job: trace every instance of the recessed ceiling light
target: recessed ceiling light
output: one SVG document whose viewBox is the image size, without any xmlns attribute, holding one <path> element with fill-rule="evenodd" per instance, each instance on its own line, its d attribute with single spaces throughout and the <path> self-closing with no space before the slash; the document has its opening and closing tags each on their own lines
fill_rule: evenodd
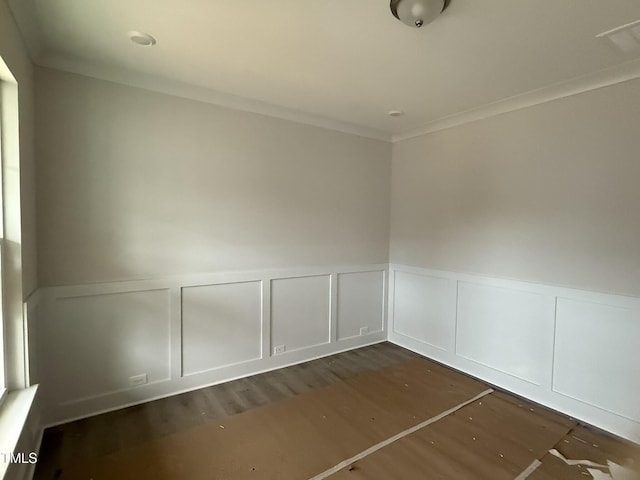
<svg viewBox="0 0 640 480">
<path fill-rule="evenodd" d="M 131 41 L 141 46 L 152 46 L 156 44 L 156 39 L 152 36 L 146 33 L 137 31 L 129 31 L 128 35 Z"/>
<path fill-rule="evenodd" d="M 398 117 L 404 115 L 404 112 L 401 110 L 392 110 L 388 112 L 388 115 L 394 117 Z"/>
</svg>

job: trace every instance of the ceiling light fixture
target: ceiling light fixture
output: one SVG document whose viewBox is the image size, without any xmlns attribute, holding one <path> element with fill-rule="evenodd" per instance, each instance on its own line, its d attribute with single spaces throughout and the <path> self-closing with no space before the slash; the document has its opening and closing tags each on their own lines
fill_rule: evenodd
<svg viewBox="0 0 640 480">
<path fill-rule="evenodd" d="M 128 35 L 131 41 L 141 46 L 152 46 L 156 44 L 156 39 L 152 36 L 146 33 L 137 31 L 129 31 Z"/>
<path fill-rule="evenodd" d="M 421 27 L 431 22 L 447 8 L 451 0 L 391 0 L 390 7 L 392 12 L 395 17 L 407 25 L 413 27 Z"/>
</svg>

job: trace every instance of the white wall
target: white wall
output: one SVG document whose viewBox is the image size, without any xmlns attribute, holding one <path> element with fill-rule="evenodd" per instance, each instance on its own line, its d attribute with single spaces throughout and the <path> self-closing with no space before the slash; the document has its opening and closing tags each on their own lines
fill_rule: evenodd
<svg viewBox="0 0 640 480">
<path fill-rule="evenodd" d="M 41 286 L 64 285 L 189 273 L 323 265 L 386 263 L 388 255 L 390 147 L 388 143 L 198 102 L 39 67 L 36 75 L 37 112 L 39 272 Z"/>
<path fill-rule="evenodd" d="M 640 81 L 632 81 L 400 142 L 393 146 L 390 242 L 389 238 L 389 146 L 382 142 L 240 112 L 47 69 L 37 69 L 39 247 L 41 291 L 40 365 L 47 380 L 48 421 L 57 421 L 137 402 L 385 339 L 385 267 L 389 243 L 392 268 L 389 303 L 392 341 L 624 436 L 639 440 L 640 413 L 630 400 L 640 394 L 634 368 L 638 337 L 640 280 L 639 165 L 634 156 L 640 101 Z M 146 373 L 149 384 L 131 387 L 129 377 Z M 156 332 L 152 339 L 142 340 L 148 330 Z"/>
<path fill-rule="evenodd" d="M 640 377 L 637 365 L 637 353 L 640 346 L 640 298 L 607 294 L 401 265 L 390 265 L 389 339 L 393 342 L 596 426 L 640 443 L 640 411 L 637 400 L 640 393 Z"/>
<path fill-rule="evenodd" d="M 640 148 L 640 80 L 634 80 L 399 142 L 393 146 L 390 252 L 391 256 L 389 335 L 390 340 L 459 369 L 625 437 L 640 441 L 639 380 L 637 361 L 640 341 L 640 163 L 637 159 Z"/>
<path fill-rule="evenodd" d="M 44 288 L 39 291 L 40 325 L 38 343 L 46 423 L 58 422 L 213 384 L 384 340 L 386 336 L 386 265 L 313 267 L 245 272 L 202 274 L 146 280 Z M 141 384 L 131 385 L 131 377 L 145 376 Z"/>
<path fill-rule="evenodd" d="M 634 80 L 396 143 L 393 148 L 390 260 L 396 263 L 524 280 L 612 293 L 640 296 L 640 164 L 637 160 L 640 143 L 637 126 L 640 120 L 640 80 Z"/>
<path fill-rule="evenodd" d="M 391 146 L 384 142 L 262 116 L 39 67 L 36 72 L 40 289 L 38 303 L 38 375 L 42 378 L 47 422 L 55 422 L 183 391 L 386 339 L 386 269 L 388 250 Z M 132 385 L 129 378 L 144 375 L 146 384 Z"/>
<path fill-rule="evenodd" d="M 29 296 L 37 287 L 36 236 L 34 149 L 34 116 L 33 67 L 12 16 L 5 2 L 0 0 L 0 56 L 17 82 L 18 114 L 19 155 L 17 169 L 14 164 L 4 165 L 4 174 L 9 176 L 19 174 L 20 195 L 19 202 L 20 218 L 13 222 L 16 226 L 21 223 L 21 231 L 15 228 L 11 229 L 11 242 L 5 242 L 4 285 L 5 302 L 9 304 L 9 308 L 4 313 L 5 331 L 4 329 L 5 348 L 10 361 L 10 368 L 6 371 L 8 386 L 12 388 L 21 388 L 25 386 L 25 354 L 33 354 L 32 350 L 25 352 L 24 325 L 22 321 L 22 300 Z M 39 409 L 33 409 L 29 415 L 19 438 L 15 450 L 27 453 L 38 449 L 41 430 Z M 5 465 L 0 468 L 3 472 L 7 466 L 6 478 L 30 478 L 33 470 L 33 464 L 14 464 L 9 466 Z M 5 188 L 13 184 L 13 178 L 5 178 Z M 2 441 L 9 442 L 7 431 Z M 5 133 L 12 127 L 4 124 Z M 14 159 L 3 159 L 6 163 Z M 13 208 L 15 214 L 19 209 Z M 7 172 L 8 165 L 11 171 Z"/>
<path fill-rule="evenodd" d="M 34 156 L 34 94 L 33 67 L 21 37 L 10 12 L 4 1 L 0 1 L 0 55 L 11 71 L 18 83 L 19 109 L 20 161 L 20 176 L 22 227 L 22 288 L 25 298 L 37 288 L 36 223 L 36 213 L 35 208 L 36 198 Z"/>
</svg>

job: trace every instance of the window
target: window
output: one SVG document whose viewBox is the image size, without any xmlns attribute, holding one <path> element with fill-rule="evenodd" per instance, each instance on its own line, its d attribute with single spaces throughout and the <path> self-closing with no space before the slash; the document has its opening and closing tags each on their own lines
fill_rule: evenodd
<svg viewBox="0 0 640 480">
<path fill-rule="evenodd" d="M 26 321 L 23 309 L 22 276 L 20 170 L 19 133 L 18 84 L 1 57 L 0 60 L 0 301 L 0 389 L 2 393 L 0 408 L 0 454 L 13 454 L 21 449 L 32 448 L 19 443 L 23 437 L 28 443 L 28 434 L 24 438 L 21 433 L 31 431 L 25 428 L 37 387 L 29 387 L 28 370 L 26 356 Z M 0 460 L 0 478 L 15 478 L 22 465 Z"/>
<path fill-rule="evenodd" d="M 4 284 L 3 280 L 4 268 L 4 210 L 2 188 L 2 168 L 0 168 L 0 299 L 4 299 Z M 5 349 L 4 320 L 3 312 L 4 308 L 0 308 L 0 399 L 0 403 L 4 398 L 6 391 Z M 3 107 L 4 93 L 4 87 L 5 79 L 0 76 L 0 166 L 4 163 L 3 161 L 5 154 L 5 145 L 6 141 L 4 133 L 5 121 L 5 108 Z"/>
<path fill-rule="evenodd" d="M 23 389 L 28 386 L 26 365 L 25 322 L 23 311 L 22 274 L 20 191 L 19 121 L 18 98 L 18 84 L 4 61 L 0 57 L 0 279 L 2 306 L 0 310 L 0 337 L 0 385 L 3 395 L 9 391 Z"/>
</svg>

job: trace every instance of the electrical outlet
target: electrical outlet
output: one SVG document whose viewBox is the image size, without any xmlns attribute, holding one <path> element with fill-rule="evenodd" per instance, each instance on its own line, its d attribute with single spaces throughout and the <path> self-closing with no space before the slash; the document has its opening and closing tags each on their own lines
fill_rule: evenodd
<svg viewBox="0 0 640 480">
<path fill-rule="evenodd" d="M 279 345 L 274 348 L 274 355 L 279 355 L 285 353 L 286 348 L 285 345 Z"/>
<path fill-rule="evenodd" d="M 148 378 L 146 373 L 144 374 L 137 375 L 129 377 L 129 385 L 133 387 L 138 386 L 140 386 L 148 383 Z"/>
<path fill-rule="evenodd" d="M 365 335 L 369 333 L 369 327 L 367 326 L 365 326 L 360 328 L 360 336 Z"/>
</svg>

